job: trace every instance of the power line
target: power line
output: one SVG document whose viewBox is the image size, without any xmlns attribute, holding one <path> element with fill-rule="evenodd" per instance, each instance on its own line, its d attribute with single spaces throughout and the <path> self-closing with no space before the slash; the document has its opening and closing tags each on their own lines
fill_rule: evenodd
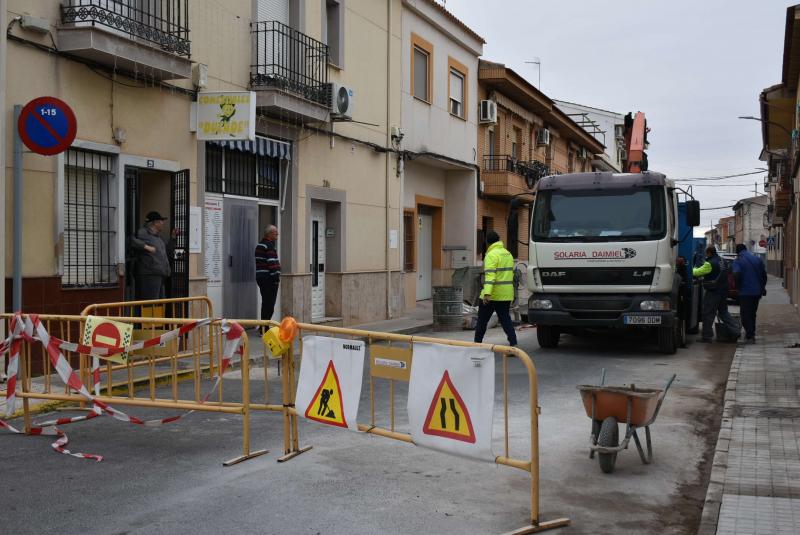
<svg viewBox="0 0 800 535">
<path fill-rule="evenodd" d="M 710 208 L 701 208 L 701 211 L 717 210 L 726 209 L 732 209 L 733 205 L 729 205 L 729 206 L 716 207 Z"/>
<path fill-rule="evenodd" d="M 673 179 L 677 182 L 687 182 L 713 180 L 723 180 L 731 178 L 761 174 L 768 172 L 764 170 L 759 170 L 746 173 L 733 174 L 713 177 L 696 177 L 681 179 Z"/>
</svg>

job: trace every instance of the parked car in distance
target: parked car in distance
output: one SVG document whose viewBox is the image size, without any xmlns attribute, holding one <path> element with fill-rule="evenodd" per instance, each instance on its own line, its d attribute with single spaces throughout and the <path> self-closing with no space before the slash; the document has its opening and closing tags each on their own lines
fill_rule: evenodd
<svg viewBox="0 0 800 535">
<path fill-rule="evenodd" d="M 738 304 L 738 288 L 737 290 L 733 270 L 733 262 L 738 256 L 734 253 L 722 252 L 718 254 L 722 259 L 726 261 L 728 265 L 728 295 L 727 293 L 728 300 Z"/>
</svg>

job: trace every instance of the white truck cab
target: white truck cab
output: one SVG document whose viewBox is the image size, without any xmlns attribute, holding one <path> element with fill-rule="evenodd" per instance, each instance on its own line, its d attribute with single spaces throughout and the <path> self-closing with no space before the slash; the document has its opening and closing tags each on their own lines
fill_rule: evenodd
<svg viewBox="0 0 800 535">
<path fill-rule="evenodd" d="M 677 346 L 683 343 L 686 327 L 679 306 L 684 281 L 676 272 L 679 244 L 688 237 L 680 233 L 686 225 L 691 242 L 691 227 L 699 223 L 699 205 L 694 200 L 692 207 L 679 210 L 678 193 L 673 183 L 660 173 L 650 172 L 618 174 L 598 172 L 548 176 L 538 181 L 531 220 L 527 286 L 531 293 L 528 304 L 528 320 L 537 326 L 537 335 L 541 347 L 557 347 L 561 332 L 580 328 L 647 327 L 657 330 L 660 350 L 673 354 Z M 679 218 L 691 219 L 680 224 Z"/>
</svg>

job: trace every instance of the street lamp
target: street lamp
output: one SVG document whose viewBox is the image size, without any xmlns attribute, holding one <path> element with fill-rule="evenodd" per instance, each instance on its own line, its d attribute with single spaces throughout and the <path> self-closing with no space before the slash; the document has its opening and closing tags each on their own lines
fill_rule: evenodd
<svg viewBox="0 0 800 535">
<path fill-rule="evenodd" d="M 533 64 L 538 66 L 538 81 L 537 90 L 538 88 L 541 92 L 541 61 L 539 57 L 535 57 L 533 61 L 526 61 L 523 63 L 528 64 Z"/>
<path fill-rule="evenodd" d="M 791 137 L 792 133 L 786 128 L 782 125 L 778 123 L 772 121 L 764 120 L 764 119 L 752 116 L 739 116 L 738 118 L 740 119 L 753 120 L 772 125 L 777 127 L 784 131 L 788 135 Z"/>
</svg>

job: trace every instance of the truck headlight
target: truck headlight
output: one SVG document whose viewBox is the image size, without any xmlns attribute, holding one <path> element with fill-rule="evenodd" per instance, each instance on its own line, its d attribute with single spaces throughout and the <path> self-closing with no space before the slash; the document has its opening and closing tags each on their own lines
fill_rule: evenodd
<svg viewBox="0 0 800 535">
<path fill-rule="evenodd" d="M 670 310 L 671 306 L 668 301 L 656 300 L 645 300 L 640 303 L 640 309 L 643 311 L 666 311 Z"/>
<path fill-rule="evenodd" d="M 553 307 L 552 301 L 547 299 L 535 299 L 530 301 L 530 308 L 537 310 L 551 310 Z"/>
</svg>

